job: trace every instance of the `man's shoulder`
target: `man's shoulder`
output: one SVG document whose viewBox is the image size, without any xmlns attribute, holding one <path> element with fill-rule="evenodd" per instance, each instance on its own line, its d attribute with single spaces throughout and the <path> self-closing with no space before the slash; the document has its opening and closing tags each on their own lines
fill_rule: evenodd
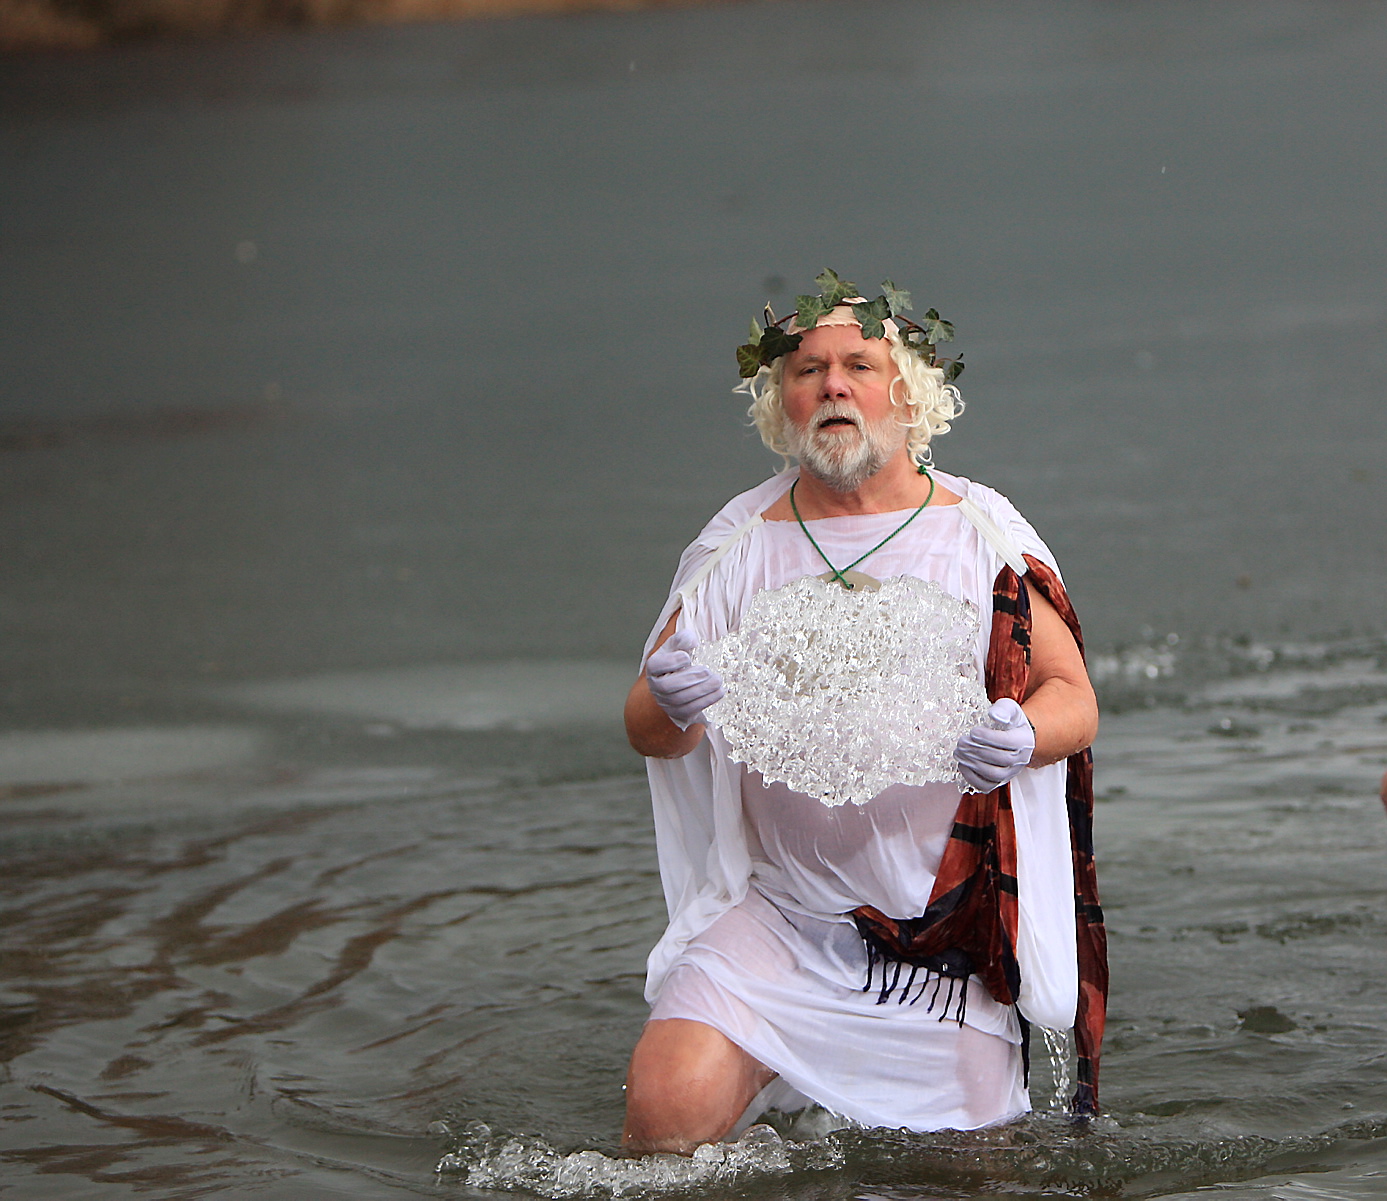
<svg viewBox="0 0 1387 1201">
<path fill-rule="evenodd" d="M 708 522 L 695 540 L 693 544 L 714 547 L 765 510 L 788 489 L 796 473 L 789 472 L 777 474 L 730 499 Z"/>
<path fill-rule="evenodd" d="M 1012 502 L 1004 495 L 992 487 L 969 478 L 940 471 L 934 472 L 940 484 L 968 500 L 995 519 L 1019 514 Z"/>
<path fill-rule="evenodd" d="M 970 501 L 1022 552 L 1036 556 L 1057 569 L 1053 553 L 1030 522 L 1005 495 L 995 489 L 964 477 L 946 476 L 940 473 L 942 483 Z"/>
<path fill-rule="evenodd" d="M 683 552 L 673 583 L 673 592 L 688 595 L 698 588 L 719 563 L 727 561 L 727 556 L 761 519 L 760 514 L 788 488 L 795 477 L 793 473 L 782 473 L 734 497 L 721 508 Z"/>
</svg>

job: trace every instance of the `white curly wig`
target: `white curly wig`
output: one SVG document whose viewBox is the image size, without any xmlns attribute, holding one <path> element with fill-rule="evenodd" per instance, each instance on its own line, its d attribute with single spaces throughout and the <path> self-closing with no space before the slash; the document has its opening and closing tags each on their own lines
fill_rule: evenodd
<svg viewBox="0 0 1387 1201">
<path fill-rule="evenodd" d="M 885 327 L 890 356 L 900 376 L 891 384 L 891 395 L 899 414 L 899 424 L 908 430 L 907 451 L 916 462 L 926 466 L 932 465 L 931 438 L 949 431 L 951 423 L 963 410 L 964 404 L 957 387 L 945 382 L 943 368 L 928 366 L 921 357 L 903 344 L 896 323 L 887 319 Z M 786 355 L 781 357 L 733 390 L 753 397 L 747 412 L 767 448 L 783 457 L 787 469 L 794 461 L 786 434 L 787 418 L 782 404 L 781 383 Z M 816 325 L 861 325 L 849 306 L 863 298 L 852 298 L 819 319 Z M 792 321 L 788 333 L 806 332 Z M 903 389 L 897 396 L 897 385 Z"/>
</svg>

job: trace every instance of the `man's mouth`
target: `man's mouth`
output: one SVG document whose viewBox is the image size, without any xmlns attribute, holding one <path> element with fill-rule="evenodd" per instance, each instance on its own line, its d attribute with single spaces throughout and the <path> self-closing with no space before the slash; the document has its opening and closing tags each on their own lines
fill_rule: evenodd
<svg viewBox="0 0 1387 1201">
<path fill-rule="evenodd" d="M 818 423 L 817 428 L 822 429 L 845 426 L 853 428 L 857 428 L 857 423 L 853 419 L 843 416 L 830 416 L 823 419 Z"/>
</svg>

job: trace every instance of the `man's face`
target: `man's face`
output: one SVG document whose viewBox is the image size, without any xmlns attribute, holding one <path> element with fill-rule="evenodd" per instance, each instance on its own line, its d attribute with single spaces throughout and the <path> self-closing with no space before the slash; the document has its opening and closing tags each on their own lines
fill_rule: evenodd
<svg viewBox="0 0 1387 1201">
<path fill-rule="evenodd" d="M 857 325 L 821 326 L 804 334 L 799 348 L 785 357 L 781 385 L 782 401 L 788 422 L 787 437 L 791 450 L 803 468 L 837 491 L 852 491 L 877 472 L 906 445 L 906 430 L 898 423 L 890 386 L 899 377 L 885 339 L 864 339 Z"/>
</svg>

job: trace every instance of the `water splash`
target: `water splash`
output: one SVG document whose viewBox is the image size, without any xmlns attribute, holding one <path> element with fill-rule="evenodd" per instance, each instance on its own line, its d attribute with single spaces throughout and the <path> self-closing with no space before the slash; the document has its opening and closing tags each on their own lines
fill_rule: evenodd
<svg viewBox="0 0 1387 1201">
<path fill-rule="evenodd" d="M 1071 1082 L 1070 1063 L 1073 1040 L 1071 1031 L 1039 1027 L 1048 1057 L 1053 1091 L 1048 1110 L 1053 1113 L 1067 1112 Z"/>
<path fill-rule="evenodd" d="M 1166 1121 L 1132 1114 L 1121 1124 L 1107 1116 L 1078 1122 L 1051 1110 L 994 1128 L 921 1134 L 883 1129 L 844 1128 L 807 1143 L 785 1139 L 768 1125 L 752 1126 L 738 1141 L 701 1146 L 689 1157 L 665 1154 L 620 1159 L 592 1149 L 563 1153 L 539 1137 L 497 1134 L 480 1122 L 471 1123 L 436 1167 L 440 1176 L 476 1188 L 526 1193 L 554 1200 L 651 1197 L 778 1181 L 777 1192 L 804 1197 L 805 1175 L 834 1172 L 850 1181 L 871 1182 L 873 1192 L 927 1188 L 949 1192 L 1043 1190 L 1068 1195 L 1165 1196 L 1172 1187 L 1190 1188 L 1256 1178 L 1272 1165 L 1314 1161 L 1348 1144 L 1375 1141 L 1387 1134 L 1387 1122 L 1381 1114 L 1340 1124 L 1313 1135 L 1276 1138 L 1249 1133 L 1178 1132 Z"/>
<path fill-rule="evenodd" d="M 435 1169 L 441 1176 L 460 1177 L 471 1187 L 530 1193 L 555 1200 L 582 1197 L 627 1197 L 745 1183 L 757 1179 L 831 1169 L 842 1164 L 842 1155 L 834 1139 L 805 1143 L 787 1141 L 768 1125 L 753 1125 L 736 1141 L 701 1145 L 690 1156 L 656 1154 L 620 1159 L 592 1149 L 562 1153 L 544 1140 L 535 1136 L 496 1135 L 482 1122 L 473 1122 L 462 1131 L 456 1149 L 443 1156 Z"/>
</svg>

